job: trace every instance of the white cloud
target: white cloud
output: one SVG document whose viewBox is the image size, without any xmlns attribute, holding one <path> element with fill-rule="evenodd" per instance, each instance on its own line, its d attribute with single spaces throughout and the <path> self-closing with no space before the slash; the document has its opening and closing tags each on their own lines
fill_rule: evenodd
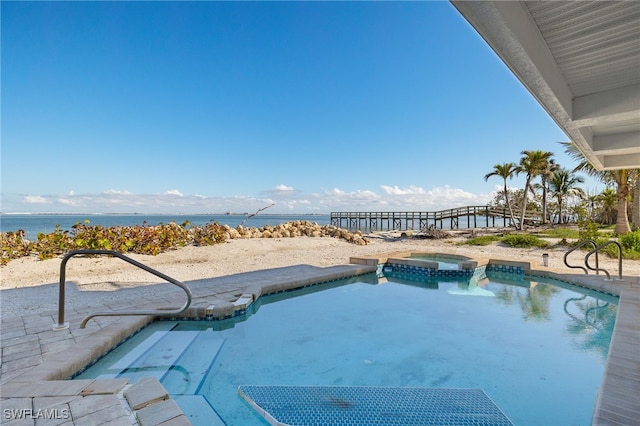
<svg viewBox="0 0 640 426">
<path fill-rule="evenodd" d="M 294 191 L 294 188 L 283 184 L 282 184 L 275 186 L 274 190 L 279 191 Z"/>
<path fill-rule="evenodd" d="M 63 197 L 59 197 L 56 201 L 61 204 L 64 205 L 74 208 L 79 208 L 84 207 L 84 205 L 80 199 L 76 199 Z"/>
<path fill-rule="evenodd" d="M 459 189 L 446 187 L 437 187 L 430 190 L 415 186 L 410 186 L 406 188 L 401 188 L 397 186 L 381 185 L 382 192 L 378 193 L 368 190 L 360 190 L 348 192 L 335 188 L 317 196 L 318 200 L 327 210 L 354 211 L 364 210 L 379 211 L 434 211 L 469 205 L 486 205 L 491 199 L 493 194 L 475 194 Z"/>
<path fill-rule="evenodd" d="M 423 188 L 414 186 L 408 187 L 410 188 L 402 189 L 397 186 L 392 187 L 387 185 L 381 185 L 382 190 L 387 194 L 394 195 L 399 195 L 420 194 L 424 194 L 427 192 Z"/>
<path fill-rule="evenodd" d="M 263 197 L 244 195 L 222 197 L 197 195 L 186 195 L 176 189 L 157 194 L 134 194 L 128 191 L 110 189 L 101 193 L 93 194 L 49 195 L 31 195 L 23 197 L 13 198 L 11 194 L 2 194 L 3 210 L 7 212 L 17 212 L 112 213 L 182 213 L 187 214 L 232 212 L 236 213 L 253 212 L 273 204 L 269 209 L 269 213 L 328 213 L 332 211 L 435 211 L 470 205 L 486 205 L 493 197 L 495 192 L 484 194 L 474 194 L 459 188 L 452 188 L 448 186 L 427 189 L 417 186 L 400 187 L 396 185 L 381 185 L 379 190 L 362 189 L 347 191 L 336 187 L 314 193 L 305 193 L 287 185 L 281 184 L 265 192 Z"/>
<path fill-rule="evenodd" d="M 41 196 L 36 196 L 28 195 L 23 198 L 23 199 L 25 203 L 30 204 L 44 204 L 48 203 L 48 201 L 45 197 Z"/>
<path fill-rule="evenodd" d="M 273 188 L 263 192 L 271 198 L 280 199 L 284 198 L 289 199 L 295 196 L 301 192 L 295 188 L 284 184 L 279 184 Z"/>
<path fill-rule="evenodd" d="M 105 191 L 104 190 L 103 194 L 116 194 L 127 195 L 131 195 L 132 193 L 126 190 L 118 190 L 110 189 Z"/>
</svg>

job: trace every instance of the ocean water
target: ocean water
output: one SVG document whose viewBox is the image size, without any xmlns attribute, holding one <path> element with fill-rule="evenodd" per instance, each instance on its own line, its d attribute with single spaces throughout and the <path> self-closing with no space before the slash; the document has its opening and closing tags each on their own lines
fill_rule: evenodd
<svg viewBox="0 0 640 426">
<path fill-rule="evenodd" d="M 87 221 L 89 225 L 98 225 L 106 227 L 117 226 L 136 226 L 166 224 L 172 222 L 179 224 L 189 221 L 192 226 L 201 226 L 215 222 L 235 227 L 244 222 L 243 227 L 261 227 L 267 225 L 275 225 L 297 220 L 306 220 L 317 223 L 322 226 L 330 223 L 330 215 L 288 215 L 260 214 L 247 219 L 247 215 L 239 214 L 164 215 L 124 214 L 4 214 L 0 216 L 0 232 L 13 232 L 24 229 L 26 238 L 30 240 L 36 240 L 38 233 L 52 233 L 58 224 L 62 230 L 72 231 L 73 225 Z"/>
</svg>

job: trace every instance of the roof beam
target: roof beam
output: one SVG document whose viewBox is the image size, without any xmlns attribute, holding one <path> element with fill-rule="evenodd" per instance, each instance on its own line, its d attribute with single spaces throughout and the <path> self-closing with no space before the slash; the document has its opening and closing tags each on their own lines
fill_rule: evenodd
<svg viewBox="0 0 640 426">
<path fill-rule="evenodd" d="M 637 169 L 640 162 L 640 152 L 635 154 L 625 155 L 617 155 L 605 156 L 603 160 L 603 164 L 606 169 Z"/>
<path fill-rule="evenodd" d="M 605 124 L 614 124 L 633 120 L 637 120 L 640 124 L 640 84 L 636 84 L 630 86 L 618 88 L 583 96 L 574 99 L 573 104 L 573 122 L 578 127 L 595 126 Z"/>
<path fill-rule="evenodd" d="M 592 140 L 592 144 L 595 155 L 627 154 L 640 153 L 640 131 L 633 131 L 631 132 L 594 136 Z"/>
</svg>

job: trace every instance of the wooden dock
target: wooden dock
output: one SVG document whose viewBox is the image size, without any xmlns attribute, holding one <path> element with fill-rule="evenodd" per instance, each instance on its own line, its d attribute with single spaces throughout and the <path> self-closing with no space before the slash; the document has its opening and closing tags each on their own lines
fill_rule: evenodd
<svg viewBox="0 0 640 426">
<path fill-rule="evenodd" d="M 372 231 L 387 231 L 396 230 L 401 231 L 410 230 L 425 231 L 431 229 L 468 229 L 488 227 L 507 227 L 512 226 L 509 212 L 505 209 L 498 209 L 485 206 L 468 206 L 432 212 L 331 212 L 330 217 L 331 225 L 351 230 Z"/>
</svg>

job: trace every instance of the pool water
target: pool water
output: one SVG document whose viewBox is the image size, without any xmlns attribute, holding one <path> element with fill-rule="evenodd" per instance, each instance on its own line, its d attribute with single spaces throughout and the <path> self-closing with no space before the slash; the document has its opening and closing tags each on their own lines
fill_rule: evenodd
<svg viewBox="0 0 640 426">
<path fill-rule="evenodd" d="M 310 385 L 423 387 L 434 388 L 481 388 L 515 425 L 590 425 L 595 401 L 602 377 L 616 312 L 616 298 L 548 280 L 527 279 L 503 275 L 489 276 L 480 287 L 482 292 L 472 291 L 476 285 L 463 281 L 437 279 L 426 282 L 394 283 L 392 277 L 368 276 L 315 286 L 299 291 L 263 297 L 251 307 L 247 317 L 218 321 L 161 321 L 153 323 L 81 374 L 77 378 L 130 377 L 132 382 L 143 376 L 157 377 L 195 425 L 260 425 L 267 424 L 237 394 L 240 385 Z"/>
<path fill-rule="evenodd" d="M 458 263 L 460 259 L 451 257 L 430 255 L 417 254 L 413 254 L 409 257 L 412 259 L 425 260 L 436 262 L 438 263 L 438 270 L 458 270 L 459 268 Z"/>
</svg>

